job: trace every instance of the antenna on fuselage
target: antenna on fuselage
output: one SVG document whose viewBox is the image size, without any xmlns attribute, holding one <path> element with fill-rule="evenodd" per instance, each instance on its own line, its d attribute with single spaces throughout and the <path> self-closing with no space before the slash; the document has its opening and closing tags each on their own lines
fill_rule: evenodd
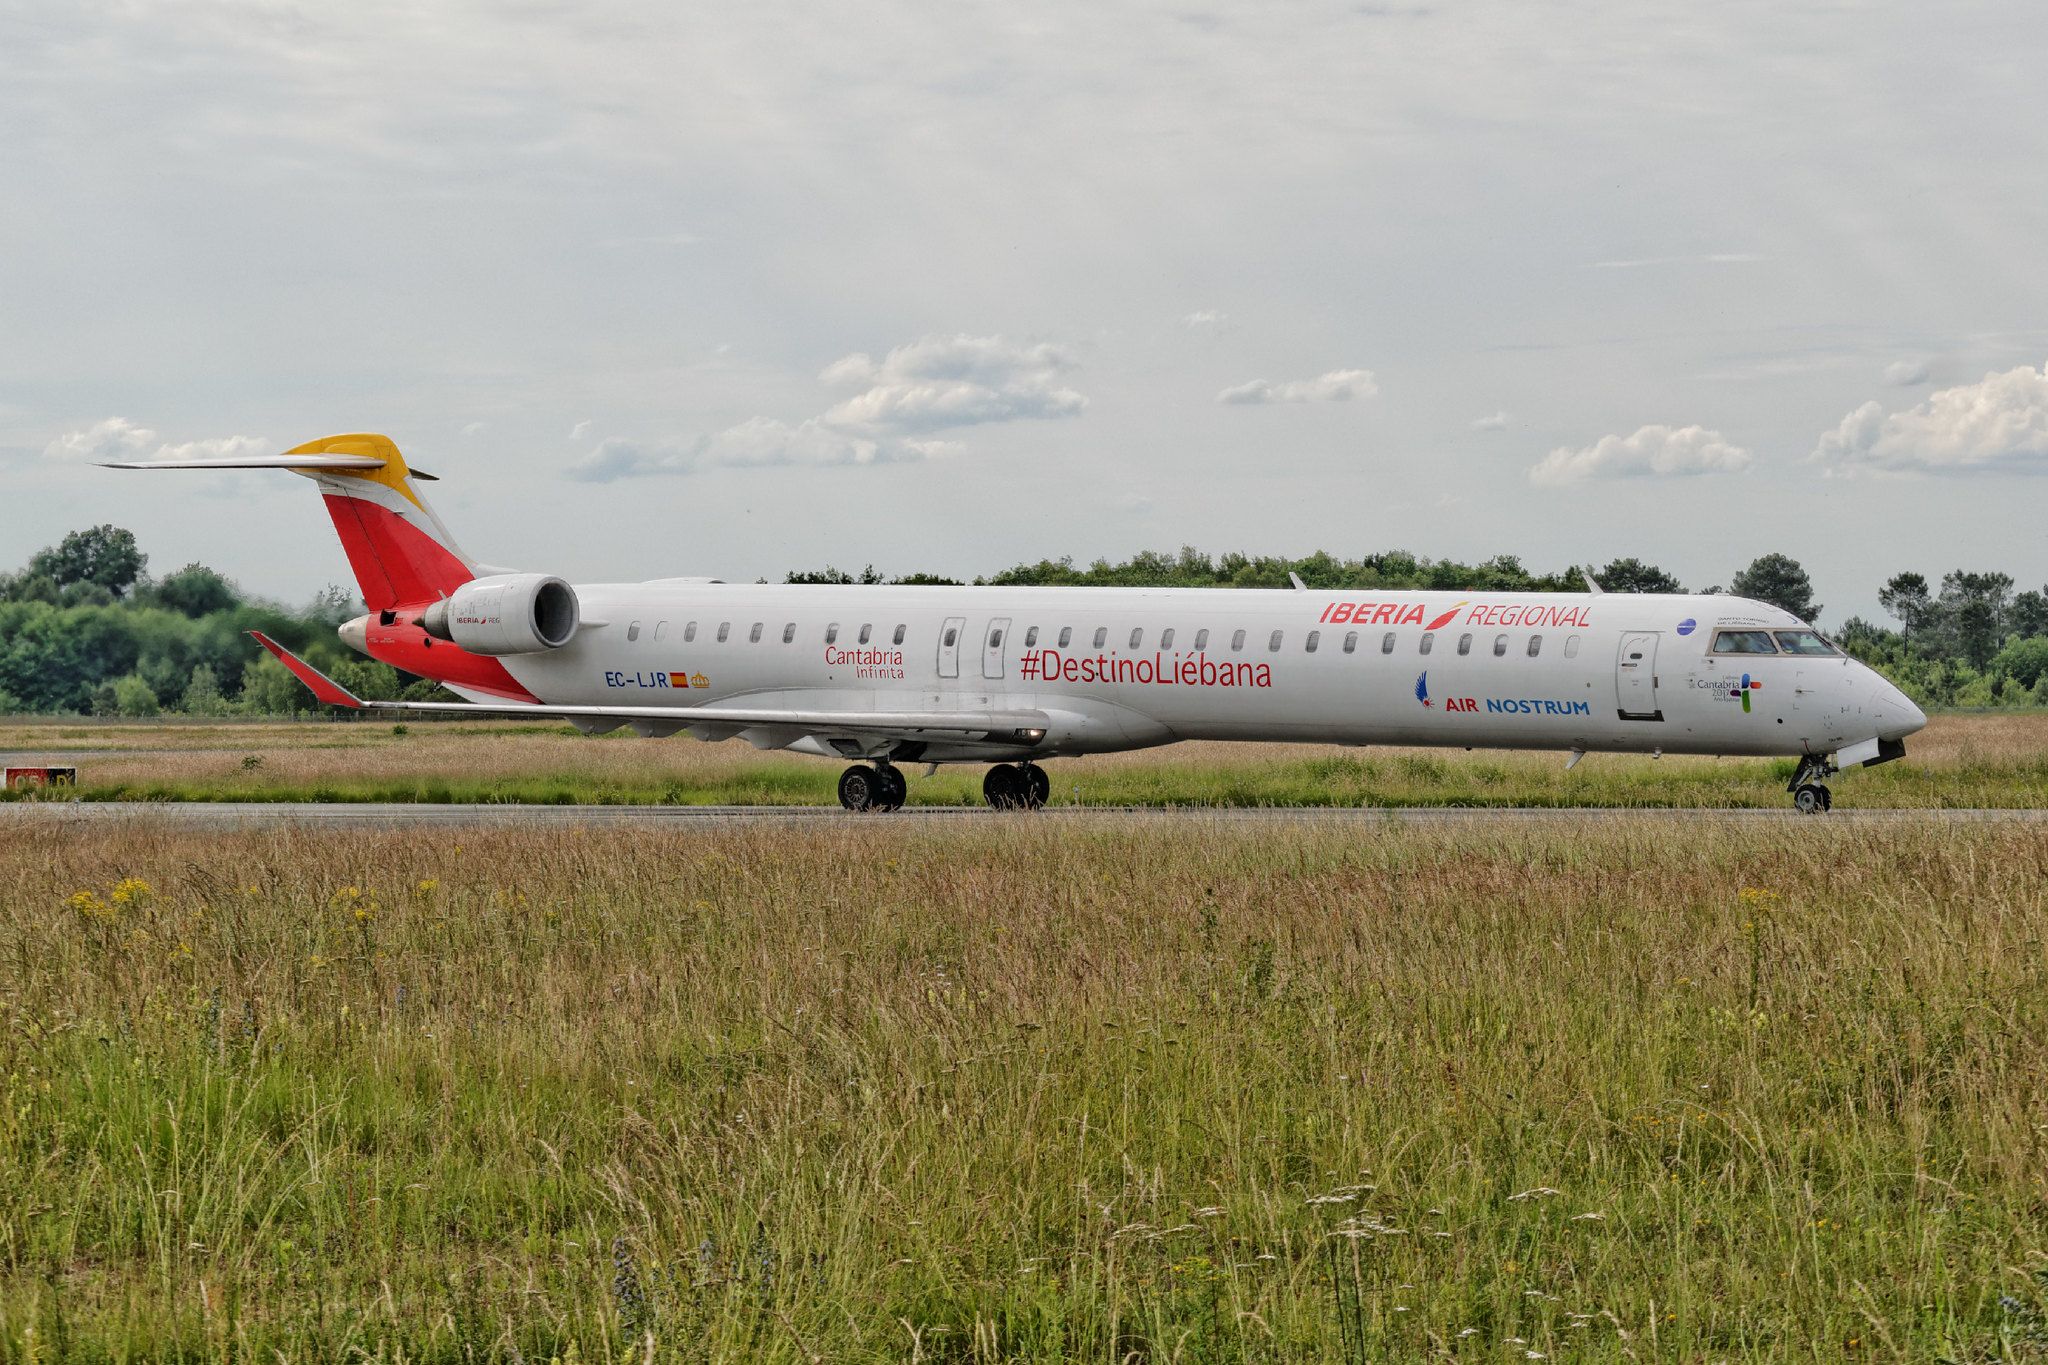
<svg viewBox="0 0 2048 1365">
<path fill-rule="evenodd" d="M 1600 595 L 1606 591 L 1594 576 L 1590 568 L 1585 566 L 1580 566 L 1580 571 L 1586 582 L 1591 593 L 1595 595 Z"/>
</svg>

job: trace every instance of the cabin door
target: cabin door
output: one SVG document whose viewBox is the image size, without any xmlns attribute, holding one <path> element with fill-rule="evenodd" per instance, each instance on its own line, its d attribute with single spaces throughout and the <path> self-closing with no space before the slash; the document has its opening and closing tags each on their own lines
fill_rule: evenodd
<svg viewBox="0 0 2048 1365">
<path fill-rule="evenodd" d="M 944 619 L 939 639 L 938 656 L 938 674 L 940 678 L 953 679 L 959 677 L 959 661 L 960 641 L 965 627 L 965 618 L 955 617 Z"/>
<path fill-rule="evenodd" d="M 995 618 L 989 622 L 985 638 L 983 656 L 983 675 L 985 679 L 1000 680 L 1004 675 L 1004 644 L 1010 625 L 1010 618 Z"/>
<path fill-rule="evenodd" d="M 1623 719 L 1642 720 L 1663 720 L 1657 694 L 1656 656 L 1659 632 L 1630 632 L 1622 637 L 1617 662 L 1617 702 L 1619 714 Z"/>
</svg>

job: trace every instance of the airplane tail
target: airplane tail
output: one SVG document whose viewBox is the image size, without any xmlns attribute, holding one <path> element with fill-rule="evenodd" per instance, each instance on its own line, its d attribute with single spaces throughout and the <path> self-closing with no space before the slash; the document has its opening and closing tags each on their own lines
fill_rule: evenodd
<svg viewBox="0 0 2048 1365">
<path fill-rule="evenodd" d="M 394 443 L 387 436 L 363 433 L 322 437 L 276 456 L 110 463 L 110 467 L 155 469 L 279 468 L 311 477 L 318 486 L 368 608 L 372 611 L 433 604 L 480 574 L 477 563 L 462 552 L 415 486 L 416 481 L 432 481 L 434 476 L 410 469 Z"/>
</svg>

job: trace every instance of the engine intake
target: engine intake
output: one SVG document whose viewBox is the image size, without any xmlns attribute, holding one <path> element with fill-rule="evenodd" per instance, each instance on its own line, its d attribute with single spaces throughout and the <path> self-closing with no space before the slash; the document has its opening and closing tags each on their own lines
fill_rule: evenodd
<svg viewBox="0 0 2048 1365">
<path fill-rule="evenodd" d="M 493 656 L 545 651 L 565 646 L 574 637 L 580 622 L 580 606 L 573 588 L 560 578 L 541 574 L 508 574 L 475 579 L 459 587 L 451 596 L 430 606 L 419 616 L 419 624 L 428 634 L 452 642 L 470 653 Z"/>
</svg>

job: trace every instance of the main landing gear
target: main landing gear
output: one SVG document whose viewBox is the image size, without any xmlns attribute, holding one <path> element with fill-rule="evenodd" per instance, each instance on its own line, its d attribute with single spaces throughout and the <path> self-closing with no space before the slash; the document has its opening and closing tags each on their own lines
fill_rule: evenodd
<svg viewBox="0 0 2048 1365">
<path fill-rule="evenodd" d="M 1837 771 L 1825 756 L 1811 754 L 1802 757 L 1787 789 L 1793 795 L 1795 808 L 1803 814 L 1824 813 L 1831 808 L 1832 801 L 1830 789 L 1820 780 Z"/>
<path fill-rule="evenodd" d="M 856 765 L 847 769 L 838 782 L 838 795 L 843 807 L 850 811 L 866 811 L 889 812 L 901 808 L 907 797 L 907 783 L 901 771 L 883 762 L 874 766 Z"/>
<path fill-rule="evenodd" d="M 842 807 L 853 812 L 875 811 L 885 813 L 899 809 L 907 800 L 907 783 L 900 770 L 885 762 L 872 765 L 858 764 L 844 770 L 837 786 Z M 984 798 L 996 810 L 1035 810 L 1044 806 L 1049 798 L 1050 782 L 1045 771 L 1034 764 L 999 765 L 990 769 L 984 781 Z"/>
<path fill-rule="evenodd" d="M 1014 766 L 1002 765 L 990 768 L 984 782 L 984 798 L 991 807 L 998 810 L 1022 809 L 1035 810 L 1044 806 L 1049 796 L 1050 783 L 1046 772 L 1034 764 L 1025 763 Z"/>
</svg>

